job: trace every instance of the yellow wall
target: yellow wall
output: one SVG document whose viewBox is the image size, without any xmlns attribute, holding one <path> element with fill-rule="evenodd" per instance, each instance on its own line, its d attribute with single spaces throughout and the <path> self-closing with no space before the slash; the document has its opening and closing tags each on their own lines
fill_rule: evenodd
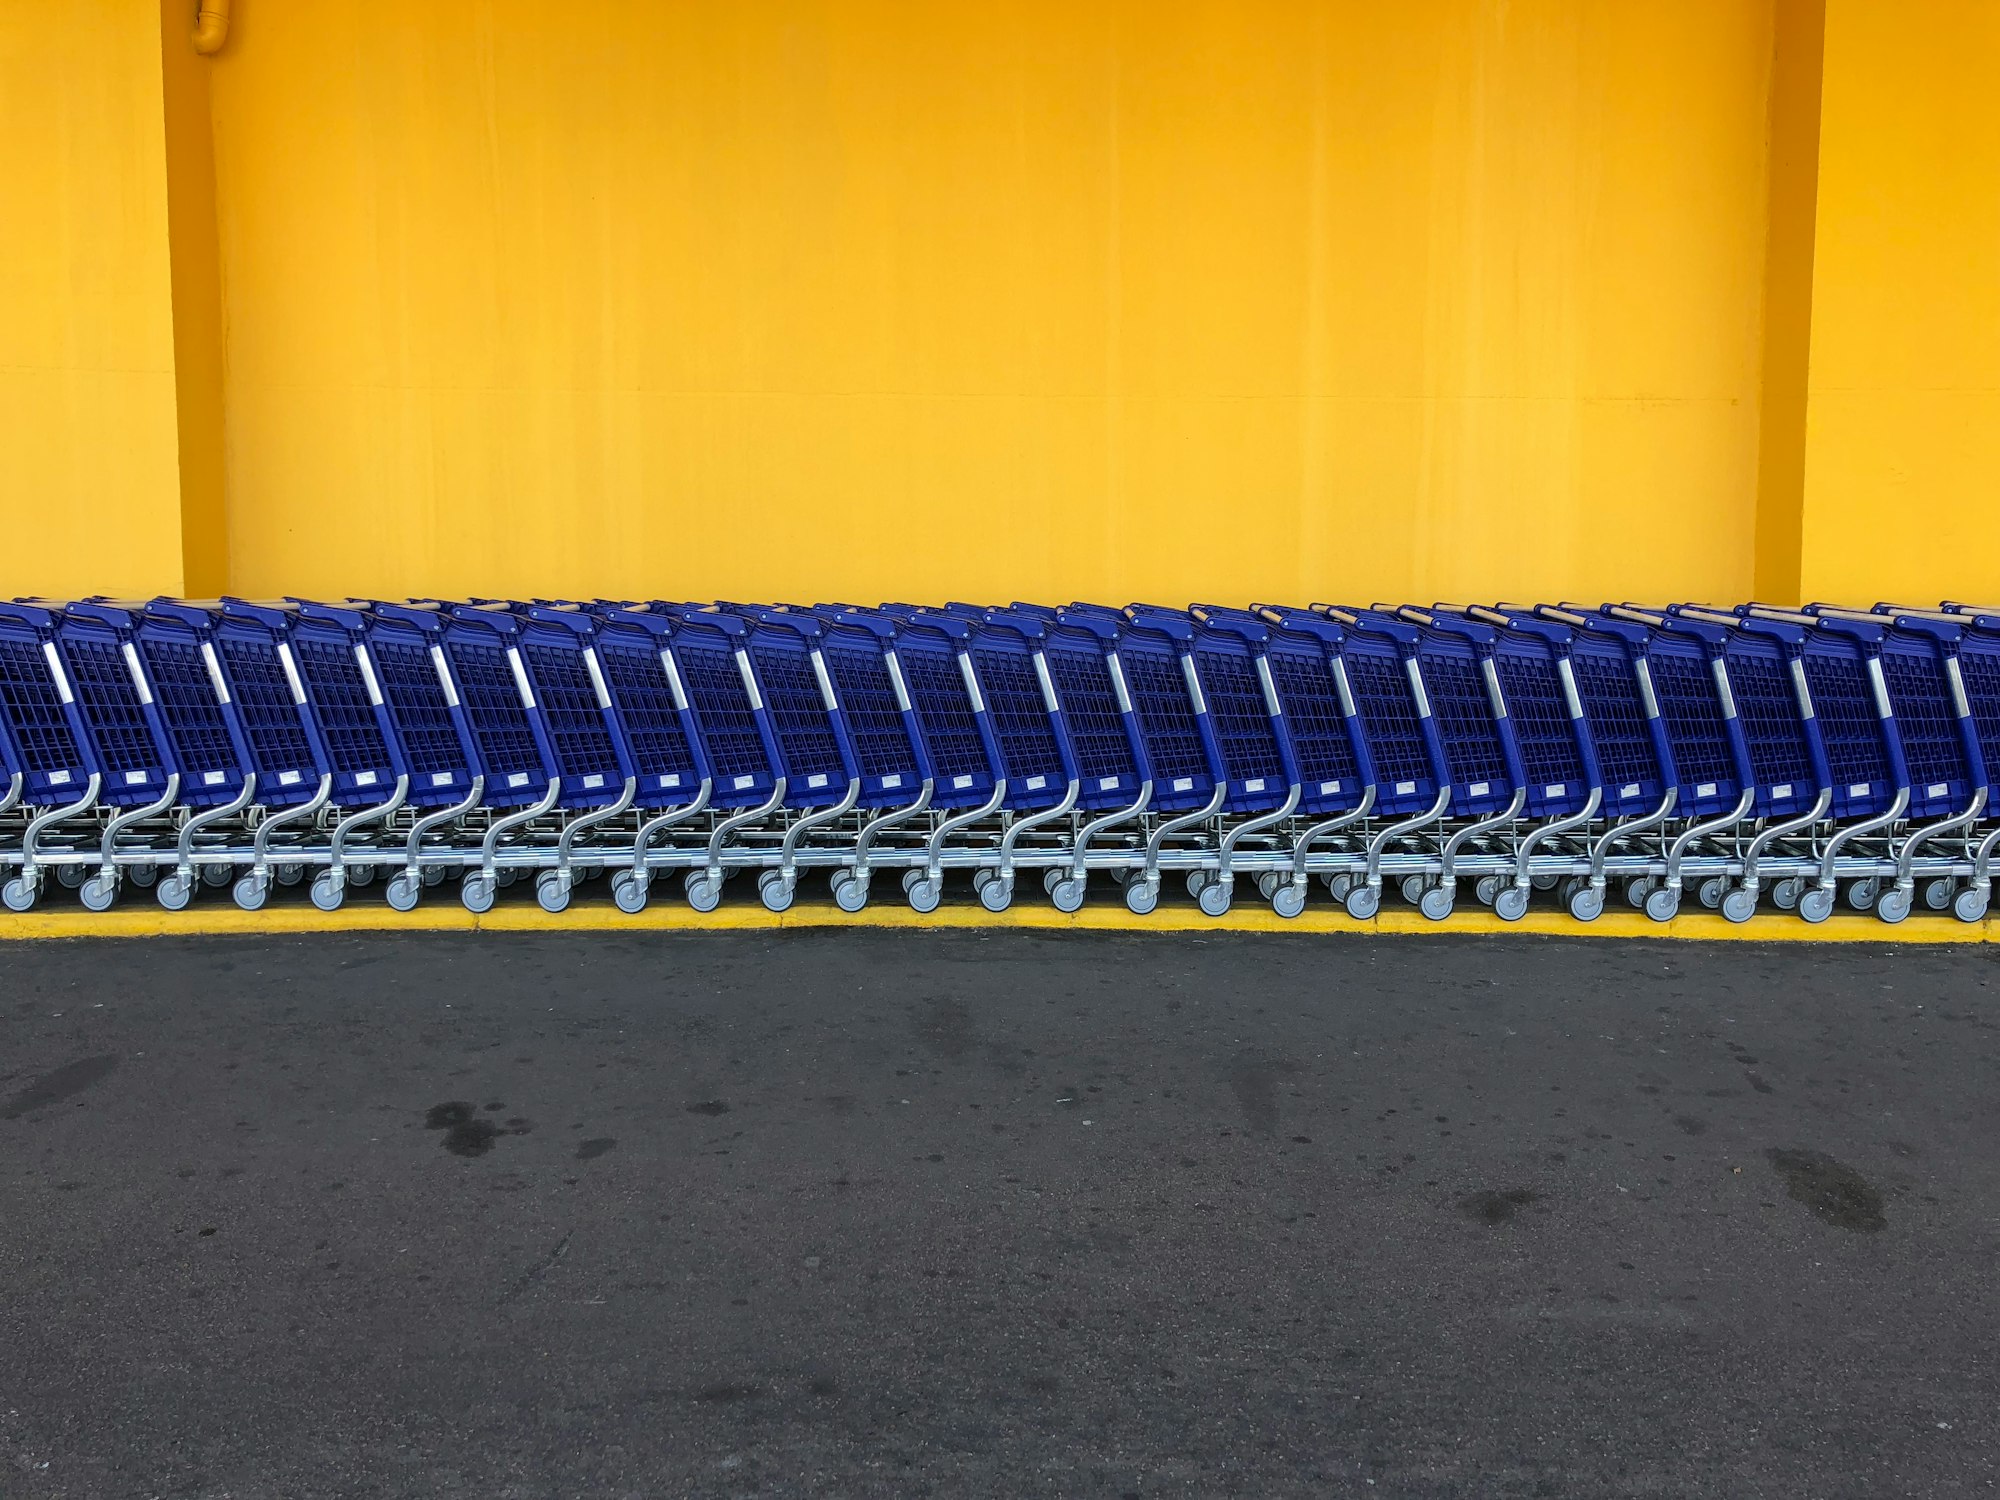
<svg viewBox="0 0 2000 1500">
<path fill-rule="evenodd" d="M 0 4 L 0 273 L 0 594 L 147 593 L 181 587 L 175 400 L 158 14 L 151 0 L 66 0 L 62 5 Z"/>
<path fill-rule="evenodd" d="M 246 3 L 211 76 L 223 299 L 230 582 L 239 590 L 884 596 L 1732 595 L 1749 591 L 1758 484 L 1771 0 L 1132 0 L 1128 3 L 544 0 Z"/>
<path fill-rule="evenodd" d="M 1939 594 L 2000 602 L 2000 544 L 1996 544 L 1996 475 L 2000 475 L 2000 116 L 1994 109 L 1994 79 L 2000 76 L 2000 7 L 1991 0 L 1927 0 L 1918 8 L 1869 0 L 1828 0 L 1805 498 L 1804 587 L 1806 594 L 1937 599 Z"/>
</svg>

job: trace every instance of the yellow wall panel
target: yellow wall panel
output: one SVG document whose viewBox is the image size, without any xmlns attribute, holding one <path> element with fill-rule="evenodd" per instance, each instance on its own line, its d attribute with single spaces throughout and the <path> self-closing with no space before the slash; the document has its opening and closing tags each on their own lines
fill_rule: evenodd
<svg viewBox="0 0 2000 1500">
<path fill-rule="evenodd" d="M 1850 0 L 1828 0 L 1809 397 L 1803 583 L 1808 596 L 2000 599 L 2000 545 L 1995 544 L 1995 476 L 2000 473 L 2000 119 L 1993 110 L 1993 80 L 2000 67 L 2000 7 L 1983 0 L 1928 0 L 1915 10 Z"/>
<path fill-rule="evenodd" d="M 0 288 L 0 595 L 173 592 L 181 586 L 176 427 L 158 11 L 151 0 L 71 0 L 63 6 L 0 5 Z"/>
<path fill-rule="evenodd" d="M 1768 0 L 1451 0 L 951 6 L 852 0 L 725 6 L 616 0 L 437 0 L 405 7 L 298 0 L 245 7 L 211 82 L 228 364 L 225 404 L 231 582 L 240 590 L 899 596 L 1159 597 L 1739 593 L 1749 588 L 1756 496 L 1771 6 Z"/>
</svg>

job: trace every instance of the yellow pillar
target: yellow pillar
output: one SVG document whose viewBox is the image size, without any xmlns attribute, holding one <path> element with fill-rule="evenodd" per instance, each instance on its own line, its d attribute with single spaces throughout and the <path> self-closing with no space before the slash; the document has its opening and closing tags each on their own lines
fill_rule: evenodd
<svg viewBox="0 0 2000 1500">
<path fill-rule="evenodd" d="M 1872 0 L 1828 0 L 1813 296 L 1802 569 L 1806 596 L 1934 601 L 1942 595 L 2000 601 L 2000 547 L 1995 540 L 1996 475 L 2000 475 L 2000 116 L 1992 108 L 1992 82 L 2000 73 L 2000 7 L 1991 0 L 1929 0 L 1915 7 Z"/>
</svg>

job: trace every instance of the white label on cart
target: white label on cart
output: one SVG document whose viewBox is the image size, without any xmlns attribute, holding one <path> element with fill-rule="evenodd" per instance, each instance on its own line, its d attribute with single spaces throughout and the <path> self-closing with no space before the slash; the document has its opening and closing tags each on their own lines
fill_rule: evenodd
<svg viewBox="0 0 2000 1500">
<path fill-rule="evenodd" d="M 1947 794 L 1949 787 L 1947 783 L 1930 784 L 1926 789 L 1926 796 L 1930 798 L 1940 797 Z"/>
<path fill-rule="evenodd" d="M 1208 708 L 1191 656 L 1182 656 L 1180 660 L 1184 677 L 1195 712 L 1198 716 L 1207 714 Z"/>
<path fill-rule="evenodd" d="M 1640 784 L 1634 783 L 1622 787 L 1619 794 L 1622 799 L 1628 799 L 1640 795 L 1642 788 Z"/>
<path fill-rule="evenodd" d="M 1814 718 L 1814 709 L 1802 659 L 1794 658 L 1790 664 L 1802 717 L 1808 720 Z"/>
<path fill-rule="evenodd" d="M 1876 658 L 1870 658 L 1867 664 L 1880 718 L 1886 719 L 1893 718 L 1893 709 L 1888 693 L 1880 660 Z"/>
<path fill-rule="evenodd" d="M 587 647 L 583 653 L 584 662 L 594 688 L 600 709 L 608 710 L 611 706 L 611 699 L 596 650 L 592 647 Z"/>
<path fill-rule="evenodd" d="M 818 789 L 824 787 L 827 783 L 827 775 L 820 773 L 816 773 L 807 777 L 807 789 Z"/>
<path fill-rule="evenodd" d="M 42 649 L 61 701 L 66 705 L 74 701 L 72 689 L 54 642 L 44 642 Z"/>
<path fill-rule="evenodd" d="M 1259 793 L 1265 789 L 1265 778 L 1253 778 L 1245 780 L 1244 789 L 1246 793 Z"/>
<path fill-rule="evenodd" d="M 903 776 L 899 773 L 892 773 L 880 777 L 880 785 L 884 790 L 899 788 L 903 782 Z"/>
<path fill-rule="evenodd" d="M 974 714 L 983 714 L 987 709 L 969 656 L 959 655 L 958 660 Z"/>
<path fill-rule="evenodd" d="M 299 784 L 303 778 L 298 771 L 283 771 L 279 773 L 278 779 L 280 786 L 290 786 Z"/>
<path fill-rule="evenodd" d="M 1488 658 L 1481 661 L 1482 672 L 1487 684 L 1491 703 L 1497 718 L 1504 719 L 1508 716 L 1506 703 L 1497 675 L 1497 669 L 1492 659 Z"/>
<path fill-rule="evenodd" d="M 1109 791 L 1117 788 L 1120 778 L 1113 776 L 1099 778 L 1098 783 L 1100 791 Z"/>
<path fill-rule="evenodd" d="M 1862 797 L 1868 795 L 1871 789 L 1871 783 L 1850 784 L 1847 790 L 1850 797 Z"/>
<path fill-rule="evenodd" d="M 219 770 L 203 773 L 203 784 L 207 786 L 221 785 L 226 779 L 226 772 Z"/>
<path fill-rule="evenodd" d="M 958 775 L 953 778 L 953 790 L 964 789 L 972 785 L 974 778 L 970 775 Z"/>
<path fill-rule="evenodd" d="M 754 773 L 736 776 L 733 781 L 733 788 L 739 790 L 744 789 L 754 784 L 755 778 Z"/>
<path fill-rule="evenodd" d="M 835 712 L 838 706 L 834 689 L 820 649 L 815 649 L 809 654 L 821 693 L 824 706 L 829 713 Z"/>
<path fill-rule="evenodd" d="M 434 788 L 448 786 L 454 784 L 455 778 L 454 773 L 446 772 L 432 773 L 431 784 Z M 364 784 L 374 784 L 375 778 L 375 772 L 364 773 L 367 779 Z M 358 783 L 363 778 L 357 777 Z"/>
<path fill-rule="evenodd" d="M 1468 795 L 1474 797 L 1485 796 L 1490 790 L 1490 783 L 1482 781 L 1470 784 L 1467 789 Z"/>
<path fill-rule="evenodd" d="M 753 712 L 762 712 L 764 705 L 751 663 L 746 651 L 739 649 L 735 653 L 735 659 L 743 682 L 750 707 Z"/>
<path fill-rule="evenodd" d="M 1566 783 L 1558 783 L 1545 786 L 1544 795 L 1551 798 L 1562 796 L 1566 794 Z"/>
<path fill-rule="evenodd" d="M 594 790 L 602 787 L 604 783 L 604 777 L 600 774 L 593 773 L 582 776 L 582 786 L 587 790 Z"/>
<path fill-rule="evenodd" d="M 1420 718 L 1431 718 L 1431 710 L 1422 676 L 1416 661 L 1412 658 L 1405 658 L 1406 671 L 1411 683 L 1413 693 Z"/>
<path fill-rule="evenodd" d="M 1635 661 L 1636 674 L 1646 714 L 1649 719 L 1658 719 L 1660 712 L 1648 662 L 1641 657 Z"/>
<path fill-rule="evenodd" d="M 1396 783 L 1396 793 L 1400 796 L 1413 795 L 1417 789 L 1417 785 L 1413 780 Z"/>
<path fill-rule="evenodd" d="M 1133 713 L 1133 707 L 1120 660 L 1117 656 L 1113 655 L 1106 659 L 1119 709 L 1123 715 Z"/>
<path fill-rule="evenodd" d="M 1558 661 L 1558 669 L 1572 720 L 1583 720 L 1584 714 L 1575 680 L 1571 663 L 1568 658 L 1563 658 Z"/>
<path fill-rule="evenodd" d="M 70 771 L 64 770 L 56 770 L 48 773 L 47 778 L 48 783 L 53 786 L 67 785 L 72 779 Z"/>
<path fill-rule="evenodd" d="M 372 771 L 357 772 L 354 778 L 355 784 L 359 787 L 373 786 L 377 783 L 378 777 L 377 773 Z"/>
<path fill-rule="evenodd" d="M 1047 711 L 1052 714 L 1059 712 L 1059 705 L 1055 689 L 1043 653 L 1039 650 L 1034 653 L 1033 660 L 1036 672 L 1042 691 Z"/>
<path fill-rule="evenodd" d="M 213 645 L 209 642 L 202 642 L 200 648 L 202 657 L 213 687 L 219 701 L 226 706 L 231 701 Z"/>
<path fill-rule="evenodd" d="M 1787 783 L 1772 787 L 1772 794 L 1774 798 L 1782 798 L 1789 797 L 1793 791 L 1793 784 Z"/>
<path fill-rule="evenodd" d="M 125 642 L 122 649 L 139 698 L 142 704 L 150 705 L 153 700 L 137 651 L 132 643 Z"/>
<path fill-rule="evenodd" d="M 658 779 L 659 785 L 664 788 L 678 787 L 681 777 L 677 774 L 663 774 Z"/>
<path fill-rule="evenodd" d="M 515 680 L 518 692 L 524 707 L 532 712 L 536 708 L 536 702 L 518 648 L 509 646 L 506 653 L 510 669 Z"/>
<path fill-rule="evenodd" d="M 1713 660 L 1712 667 L 1720 699 L 1723 717 L 1732 720 L 1737 717 L 1735 702 L 1726 666 L 1720 658 Z"/>
<path fill-rule="evenodd" d="M 278 656 L 296 705 L 303 705 L 307 700 L 303 684 L 291 649 L 288 643 L 280 642 L 278 646 Z"/>
<path fill-rule="evenodd" d="M 1332 670 L 1344 718 L 1352 718 L 1356 716 L 1356 710 L 1344 664 L 1340 658 L 1336 657 L 1332 659 Z"/>
<path fill-rule="evenodd" d="M 1046 777 L 1042 775 L 1035 775 L 1025 779 L 1025 789 L 1032 791 L 1042 789 L 1046 784 Z"/>
<path fill-rule="evenodd" d="M 369 653 L 363 645 L 357 643 L 353 648 L 357 665 L 363 680 L 366 693 L 371 705 L 380 706 L 383 701 L 382 692 Z"/>
<path fill-rule="evenodd" d="M 1337 794 L 1341 791 L 1342 783 L 1338 780 L 1326 781 L 1319 784 L 1319 792 L 1321 796 Z"/>
<path fill-rule="evenodd" d="M 677 665 L 671 651 L 662 648 L 660 659 L 669 684 L 671 694 L 676 711 L 685 711 L 688 707 L 688 700 Z"/>
<path fill-rule="evenodd" d="M 1193 782 L 1192 778 L 1181 777 L 1173 780 L 1171 789 L 1176 792 L 1182 792 L 1192 790 Z"/>
<path fill-rule="evenodd" d="M 905 713 L 911 712 L 911 702 L 899 659 L 892 650 L 885 654 L 884 660 L 889 672 L 893 690 L 899 710 Z"/>
<path fill-rule="evenodd" d="M 125 773 L 126 785 L 143 785 L 147 780 L 147 774 L 143 771 L 129 771 Z"/>
<path fill-rule="evenodd" d="M 530 781 L 529 773 L 510 773 L 507 778 L 507 784 L 510 789 L 524 786 Z"/>
<path fill-rule="evenodd" d="M 1696 786 L 1695 793 L 1697 797 L 1705 798 L 1715 796 L 1719 787 L 1716 783 L 1701 783 Z"/>
<path fill-rule="evenodd" d="M 435 669 L 448 706 L 455 708 L 459 706 L 459 701 L 451 673 L 445 655 L 440 646 L 434 645 L 430 649 Z"/>
</svg>

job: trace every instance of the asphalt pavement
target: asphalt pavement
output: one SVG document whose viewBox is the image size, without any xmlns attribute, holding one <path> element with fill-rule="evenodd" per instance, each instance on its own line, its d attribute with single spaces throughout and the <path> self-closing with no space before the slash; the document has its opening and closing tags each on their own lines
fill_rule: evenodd
<svg viewBox="0 0 2000 1500">
<path fill-rule="evenodd" d="M 2000 1486 L 2000 1096 L 1993 957 L 1977 948 L 1437 937 L 1149 936 L 840 931 L 775 934 L 382 935 L 0 944 L 0 1498 L 733 1495 L 1952 1496 Z"/>
</svg>

